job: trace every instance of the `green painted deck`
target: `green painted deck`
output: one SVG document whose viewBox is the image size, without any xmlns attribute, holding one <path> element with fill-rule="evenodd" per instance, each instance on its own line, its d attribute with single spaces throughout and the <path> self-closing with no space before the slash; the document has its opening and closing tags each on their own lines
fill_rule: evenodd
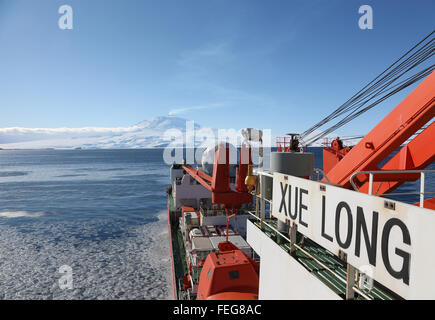
<svg viewBox="0 0 435 320">
<path fill-rule="evenodd" d="M 180 289 L 180 282 L 183 276 L 188 273 L 188 268 L 186 262 L 184 243 L 182 239 L 182 236 L 177 223 L 176 219 L 172 219 L 170 224 L 171 228 L 172 252 L 175 277 L 175 281 L 176 291 L 178 293 Z M 174 200 L 172 196 L 168 194 L 168 207 L 171 215 L 175 215 L 174 208 Z"/>
<path fill-rule="evenodd" d="M 306 268 L 310 273 L 316 277 L 342 298 L 345 298 L 346 289 L 347 265 L 332 253 L 322 247 L 306 237 L 302 242 L 303 235 L 298 232 L 297 239 L 298 245 L 310 255 L 308 255 L 301 250 L 297 249 L 291 254 L 294 258 Z M 289 241 L 263 223 L 262 227 L 259 220 L 255 219 L 250 220 L 270 238 L 278 244 L 284 250 L 290 254 L 290 245 Z M 372 290 L 360 290 L 371 299 L 376 300 L 391 300 L 400 299 L 400 297 L 396 296 L 377 282 L 375 282 Z M 277 224 L 276 219 L 264 219 L 265 222 L 276 228 Z M 367 299 L 355 292 L 355 299 L 360 300 Z M 323 267 L 326 266 L 330 271 Z M 324 266 L 319 263 L 320 261 Z"/>
<path fill-rule="evenodd" d="M 171 194 L 168 194 L 168 203 L 169 209 L 171 212 L 175 211 L 175 206 L 174 199 Z"/>
</svg>

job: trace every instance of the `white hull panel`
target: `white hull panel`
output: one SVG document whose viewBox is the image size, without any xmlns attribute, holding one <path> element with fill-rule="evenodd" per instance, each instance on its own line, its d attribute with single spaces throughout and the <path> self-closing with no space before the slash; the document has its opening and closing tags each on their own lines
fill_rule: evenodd
<svg viewBox="0 0 435 320">
<path fill-rule="evenodd" d="M 311 274 L 299 263 L 271 239 L 254 225 L 251 221 L 247 220 L 247 242 L 261 258 L 260 265 L 259 299 L 268 300 L 272 299 L 283 300 L 338 300 L 342 299 L 324 284 Z"/>
</svg>

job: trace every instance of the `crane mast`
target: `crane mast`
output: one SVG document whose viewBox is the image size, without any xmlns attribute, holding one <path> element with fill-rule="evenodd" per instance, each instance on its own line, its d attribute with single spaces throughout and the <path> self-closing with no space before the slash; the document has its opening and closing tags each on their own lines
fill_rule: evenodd
<svg viewBox="0 0 435 320">
<path fill-rule="evenodd" d="M 392 191 L 407 181 L 415 181 L 421 176 L 417 173 L 407 173 L 406 171 L 423 169 L 432 163 L 435 158 L 435 146 L 434 142 L 435 132 L 435 122 L 431 123 L 404 146 L 403 144 L 435 117 L 435 72 L 433 72 L 419 85 L 393 110 L 355 146 L 344 155 L 338 156 L 325 149 L 324 164 L 329 181 L 334 184 L 350 189 L 351 187 L 350 180 L 351 176 L 358 172 L 365 171 L 399 170 L 404 172 L 393 174 L 378 174 L 374 176 L 373 187 L 377 194 L 384 194 Z M 369 188 L 369 174 L 361 174 L 356 176 L 354 182 L 360 192 L 367 193 Z M 396 150 L 401 146 L 400 150 L 380 168 L 381 162 L 385 161 L 390 154 Z M 427 204 L 435 207 L 434 199 L 428 199 Z"/>
</svg>

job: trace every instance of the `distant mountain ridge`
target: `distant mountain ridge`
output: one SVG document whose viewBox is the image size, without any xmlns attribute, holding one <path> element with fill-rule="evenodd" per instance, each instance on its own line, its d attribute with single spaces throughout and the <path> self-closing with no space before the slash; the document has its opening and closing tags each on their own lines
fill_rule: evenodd
<svg viewBox="0 0 435 320">
<path fill-rule="evenodd" d="M 186 123 L 188 120 L 178 117 L 172 116 L 162 116 L 143 121 L 129 127 L 111 128 L 94 127 L 72 128 L 24 128 L 20 127 L 0 128 L 0 148 L 5 149 L 45 149 L 49 148 L 60 149 L 70 149 L 131 148 L 143 148 L 164 147 L 171 143 L 172 139 L 164 135 L 165 131 L 169 129 L 176 129 L 184 133 L 186 130 Z M 194 126 L 195 130 L 200 130 L 204 128 L 195 123 Z"/>
<path fill-rule="evenodd" d="M 164 148 L 170 144 L 181 147 L 184 145 L 182 138 L 186 131 L 186 123 L 190 120 L 174 116 L 160 116 L 151 119 L 142 121 L 132 126 L 108 128 L 98 127 L 66 128 L 24 128 L 20 127 L 0 128 L 0 149 L 120 149 L 143 148 Z M 214 138 L 217 137 L 217 129 L 208 127 L 204 127 L 194 122 L 195 135 L 195 146 L 201 145 L 210 137 Z M 175 129 L 182 134 L 177 141 L 174 137 L 164 135 L 168 129 Z M 346 141 L 349 145 L 354 144 L 360 140 Z M 321 146 L 320 140 L 311 146 Z M 272 137 L 271 144 L 275 145 L 275 137 Z M 233 134 L 240 136 L 239 132 L 234 130 Z M 330 138 L 333 139 L 337 136 L 331 135 Z"/>
</svg>

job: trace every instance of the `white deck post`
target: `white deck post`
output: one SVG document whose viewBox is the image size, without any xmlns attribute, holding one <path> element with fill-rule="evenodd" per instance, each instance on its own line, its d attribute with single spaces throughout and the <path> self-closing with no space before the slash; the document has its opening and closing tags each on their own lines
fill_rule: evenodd
<svg viewBox="0 0 435 320">
<path fill-rule="evenodd" d="M 424 201 L 425 183 L 425 173 L 423 172 L 421 172 L 420 187 L 420 207 L 424 207 Z"/>
<path fill-rule="evenodd" d="M 355 284 L 355 276 L 356 270 L 352 265 L 348 264 L 347 265 L 347 272 L 346 291 L 346 298 L 347 300 L 354 299 L 354 295 L 355 293 L 353 289 L 353 288 Z"/>
</svg>

